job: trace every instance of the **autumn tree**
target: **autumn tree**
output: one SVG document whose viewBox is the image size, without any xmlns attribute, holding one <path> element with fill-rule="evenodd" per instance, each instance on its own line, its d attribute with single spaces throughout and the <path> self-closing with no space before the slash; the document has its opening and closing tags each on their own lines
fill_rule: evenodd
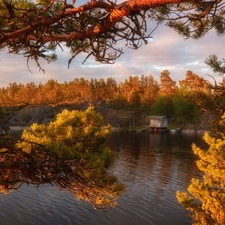
<svg viewBox="0 0 225 225">
<path fill-rule="evenodd" d="M 209 99 L 212 93 L 212 86 L 209 81 L 201 77 L 189 70 L 189 71 L 186 72 L 186 76 L 184 80 L 179 81 L 179 93 L 187 98 L 190 103 L 194 104 L 202 111 L 207 111 L 207 107 L 209 106 L 208 98 Z"/>
<path fill-rule="evenodd" d="M 107 104 L 109 104 L 113 102 L 114 96 L 117 91 L 118 91 L 118 87 L 117 83 L 115 79 L 111 77 L 109 77 L 108 79 L 107 77 L 106 83 L 106 87 L 107 93 L 106 91 L 104 98 L 105 96 L 105 100 Z"/>
<path fill-rule="evenodd" d="M 3 87 L 1 88 L 0 89 L 0 104 L 3 106 L 9 106 L 11 102 L 9 97 L 7 88 Z"/>
<path fill-rule="evenodd" d="M 179 81 L 179 89 L 183 91 L 185 93 L 183 94 L 190 93 L 195 93 L 193 94 L 201 93 L 210 94 L 211 90 L 209 82 L 203 78 L 198 76 L 198 75 L 189 70 L 189 71 L 186 72 L 186 78 L 183 80 Z"/>
<path fill-rule="evenodd" d="M 214 119 L 208 122 L 211 123 L 211 128 L 216 127 L 221 117 L 225 112 L 225 83 L 224 76 L 225 72 L 224 65 L 224 60 L 219 60 L 217 56 L 211 54 L 204 62 L 211 67 L 213 71 L 221 75 L 222 80 L 221 82 L 217 81 L 211 76 L 214 81 L 210 82 L 202 78 L 195 74 L 191 71 L 187 71 L 185 80 L 179 81 L 179 90 L 180 94 L 184 95 L 188 100 L 188 101 L 194 103 L 201 111 L 212 115 Z M 210 74 L 209 77 L 210 79 Z"/>
<path fill-rule="evenodd" d="M 15 82 L 11 83 L 10 83 L 8 88 L 8 92 L 7 93 L 11 103 L 14 103 L 12 104 L 16 105 L 16 99 L 17 93 L 19 89 L 19 85 Z"/>
<path fill-rule="evenodd" d="M 171 79 L 170 74 L 168 70 L 164 70 L 162 73 L 161 71 L 160 80 L 158 95 L 161 96 L 173 96 L 175 94 L 176 88 L 176 82 Z"/>
<path fill-rule="evenodd" d="M 140 106 L 140 102 L 141 84 L 138 76 L 131 76 L 127 79 L 125 79 L 125 81 L 120 83 L 119 88 L 121 94 L 124 99 L 126 99 L 127 102 L 129 106 L 136 107 Z"/>
<path fill-rule="evenodd" d="M 74 79 L 74 85 L 75 91 L 79 92 L 78 93 L 79 98 L 80 96 L 80 100 L 82 100 L 91 101 L 93 98 L 93 89 L 91 89 L 90 81 L 88 80 L 83 79 L 85 78 L 81 78 L 77 79 Z"/>
<path fill-rule="evenodd" d="M 201 113 L 202 112 L 204 107 L 203 105 L 208 104 L 204 102 L 211 94 L 211 86 L 209 82 L 196 74 L 190 70 L 186 72 L 186 76 L 185 79 L 178 82 L 179 84 L 174 97 L 174 118 L 178 121 L 184 124 L 188 122 L 194 123 L 198 121 Z"/>
<path fill-rule="evenodd" d="M 50 79 L 44 84 L 41 91 L 41 95 L 43 96 L 43 103 L 46 104 L 54 104 L 59 103 L 62 99 L 62 97 L 60 85 L 56 80 Z"/>
<path fill-rule="evenodd" d="M 140 47 L 143 43 L 147 44 L 148 40 L 155 29 L 150 30 L 146 29 L 150 22 L 156 29 L 162 21 L 166 21 L 166 25 L 174 29 L 180 34 L 188 38 L 199 38 L 214 27 L 219 36 L 225 33 L 224 16 L 224 0 L 218 0 L 209 1 L 189 0 L 129 0 L 117 5 L 117 1 L 111 0 L 104 1 L 100 0 L 94 0 L 82 5 L 78 5 L 77 1 L 57 0 L 42 0 L 34 1 L 30 0 L 18 1 L 12 1 L 2 0 L 0 3 L 0 48 L 7 49 L 10 53 L 19 54 L 36 61 L 37 65 L 41 68 L 39 59 L 42 58 L 48 61 L 55 60 L 57 55 L 53 54 L 57 48 L 62 49 L 66 47 L 69 49 L 71 56 L 69 63 L 80 53 L 84 53 L 86 56 L 85 60 L 92 55 L 97 61 L 105 63 L 113 63 L 122 53 L 121 44 L 117 44 L 122 40 L 122 45 L 136 49 Z"/>
<path fill-rule="evenodd" d="M 140 95 L 141 99 L 141 104 L 149 108 L 153 103 L 157 96 L 157 95 L 159 88 L 158 82 L 155 80 L 154 79 L 152 75 L 147 76 L 143 76 L 143 74 L 140 79 L 142 90 Z"/>
<path fill-rule="evenodd" d="M 20 105 L 24 105 L 33 104 L 35 103 L 36 91 L 37 91 L 36 86 L 34 83 L 35 82 L 29 82 L 25 85 L 21 84 L 19 85 L 19 89 L 17 93 L 16 103 Z"/>
</svg>

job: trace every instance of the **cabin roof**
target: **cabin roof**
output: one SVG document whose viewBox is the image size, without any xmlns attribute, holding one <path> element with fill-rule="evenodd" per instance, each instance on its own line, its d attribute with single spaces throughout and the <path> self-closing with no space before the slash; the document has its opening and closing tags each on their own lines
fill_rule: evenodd
<svg viewBox="0 0 225 225">
<path fill-rule="evenodd" d="M 159 120 L 164 118 L 168 118 L 166 116 L 162 116 L 152 115 L 153 116 L 148 116 L 147 119 L 155 119 Z"/>
</svg>

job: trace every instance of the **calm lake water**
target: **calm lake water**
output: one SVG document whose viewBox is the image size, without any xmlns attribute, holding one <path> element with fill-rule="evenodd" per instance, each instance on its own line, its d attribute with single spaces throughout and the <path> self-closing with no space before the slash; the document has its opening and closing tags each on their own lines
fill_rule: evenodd
<svg viewBox="0 0 225 225">
<path fill-rule="evenodd" d="M 185 191 L 189 184 L 192 177 L 199 177 L 200 173 L 196 167 L 195 162 L 196 159 L 191 150 L 191 143 L 195 143 L 201 147 L 206 147 L 201 136 L 189 135 L 179 133 L 153 134 L 146 132 L 135 133 L 126 131 L 114 131 L 108 141 L 108 145 L 117 153 L 115 162 L 111 170 L 118 177 L 120 181 L 126 185 L 126 190 L 118 201 L 116 207 L 106 212 L 95 210 L 89 203 L 76 199 L 72 194 L 59 190 L 55 187 L 50 186 L 39 187 L 38 191 L 35 187 L 26 185 L 8 195 L 0 194 L 0 224 L 3 225 L 191 225 L 191 220 L 186 216 L 187 212 L 180 205 L 177 201 L 175 196 L 176 190 Z"/>
</svg>

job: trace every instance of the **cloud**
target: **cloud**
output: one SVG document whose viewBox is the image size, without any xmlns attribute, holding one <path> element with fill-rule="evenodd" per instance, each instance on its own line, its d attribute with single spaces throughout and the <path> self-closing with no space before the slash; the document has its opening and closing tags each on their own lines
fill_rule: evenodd
<svg viewBox="0 0 225 225">
<path fill-rule="evenodd" d="M 197 40 L 189 39 L 185 40 L 180 36 L 170 29 L 164 26 L 162 26 L 153 34 L 153 38 L 148 45 L 141 48 L 135 51 L 127 51 L 126 56 L 125 62 L 128 67 L 133 67 L 135 71 L 139 71 L 139 75 L 144 74 L 146 75 L 150 73 L 155 77 L 158 78 L 161 72 L 165 69 L 169 70 L 172 79 L 177 81 L 185 78 L 186 71 L 191 70 L 200 76 L 208 80 L 207 72 L 218 78 L 222 78 L 217 75 L 213 74 L 211 69 L 203 62 L 209 55 L 214 54 L 218 55 L 219 58 L 223 58 L 225 54 L 225 49 L 220 47 L 223 46 L 223 38 L 216 36 L 215 32 L 211 31 L 204 38 Z"/>
</svg>

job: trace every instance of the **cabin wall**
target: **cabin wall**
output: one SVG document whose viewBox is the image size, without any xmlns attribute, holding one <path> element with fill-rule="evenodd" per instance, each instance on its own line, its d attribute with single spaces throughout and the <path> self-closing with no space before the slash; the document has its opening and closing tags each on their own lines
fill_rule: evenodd
<svg viewBox="0 0 225 225">
<path fill-rule="evenodd" d="M 154 127 L 159 128 L 167 127 L 168 123 L 168 120 L 165 116 L 165 118 L 150 118 L 149 125 L 150 127 Z"/>
<path fill-rule="evenodd" d="M 157 119 L 154 119 L 150 120 L 150 127 L 161 127 L 161 121 Z"/>
</svg>

